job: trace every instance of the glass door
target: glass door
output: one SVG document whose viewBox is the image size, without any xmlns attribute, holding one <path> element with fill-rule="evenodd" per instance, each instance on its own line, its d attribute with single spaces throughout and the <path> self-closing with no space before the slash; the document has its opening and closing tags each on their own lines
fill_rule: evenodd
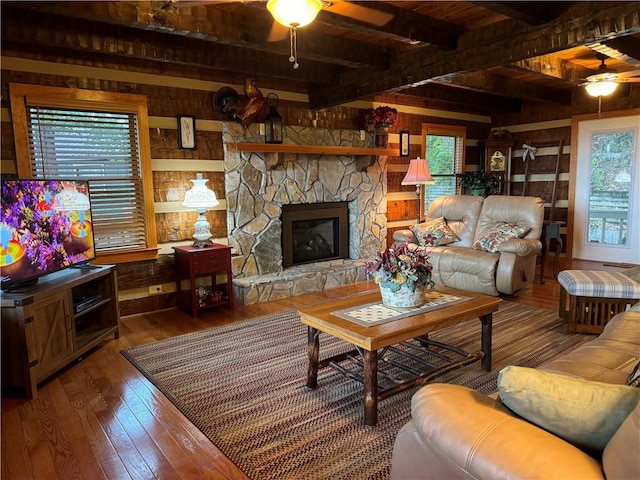
<svg viewBox="0 0 640 480">
<path fill-rule="evenodd" d="M 582 121 L 578 123 L 578 135 L 575 196 L 574 203 L 573 258 L 598 261 L 620 264 L 640 264 L 640 148 L 639 144 L 640 116 L 629 116 Z"/>
</svg>

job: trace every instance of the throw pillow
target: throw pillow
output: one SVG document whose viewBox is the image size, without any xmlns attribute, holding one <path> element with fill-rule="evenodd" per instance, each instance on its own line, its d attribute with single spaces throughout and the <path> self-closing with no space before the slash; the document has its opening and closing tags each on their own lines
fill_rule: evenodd
<svg viewBox="0 0 640 480">
<path fill-rule="evenodd" d="M 640 387 L 640 361 L 634 368 L 630 374 L 627 379 L 627 385 L 635 387 Z"/>
<path fill-rule="evenodd" d="M 418 240 L 419 244 L 424 247 L 427 246 L 435 246 L 446 245 L 460 240 L 446 223 L 445 217 L 439 217 L 439 218 L 410 227 L 412 231 Z"/>
<path fill-rule="evenodd" d="M 474 242 L 474 248 L 480 250 L 491 252 L 496 252 L 499 244 L 507 240 L 514 238 L 521 238 L 529 232 L 530 228 L 525 226 L 520 225 L 513 223 L 504 223 L 497 223 L 489 232 L 479 239 Z"/>
<path fill-rule="evenodd" d="M 627 386 L 591 381 L 559 374 L 550 373 L 526 367 L 509 366 L 501 370 L 498 377 L 498 388 L 501 401 L 510 409 L 528 421 L 539 426 L 578 447 L 598 451 L 602 451 L 610 439 L 640 400 L 640 389 Z"/>
</svg>

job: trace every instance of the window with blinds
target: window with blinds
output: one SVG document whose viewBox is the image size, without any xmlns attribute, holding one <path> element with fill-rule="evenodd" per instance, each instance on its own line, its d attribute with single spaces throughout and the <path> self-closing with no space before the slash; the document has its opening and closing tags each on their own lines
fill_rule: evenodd
<svg viewBox="0 0 640 480">
<path fill-rule="evenodd" d="M 92 216 L 98 260 L 114 263 L 154 258 L 158 254 L 153 207 L 153 193 L 146 96 L 20 84 L 10 84 L 12 119 L 19 177 L 26 178 L 71 179 L 78 178 L 89 181 Z"/>
<path fill-rule="evenodd" d="M 432 200 L 442 195 L 456 195 L 460 191 L 456 175 L 462 172 L 464 167 L 464 159 L 466 128 L 443 125 L 424 124 L 422 130 L 423 137 L 424 155 L 428 162 L 435 184 L 424 186 L 423 207 L 426 213 Z"/>
<path fill-rule="evenodd" d="M 29 106 L 28 111 L 28 132 L 30 147 L 31 167 L 35 178 L 69 179 L 80 178 L 90 180 L 90 196 L 97 252 L 137 248 L 144 248 L 146 244 L 144 211 L 138 199 L 142 197 L 139 156 L 137 119 L 135 114 L 111 112 L 92 112 Z"/>
</svg>

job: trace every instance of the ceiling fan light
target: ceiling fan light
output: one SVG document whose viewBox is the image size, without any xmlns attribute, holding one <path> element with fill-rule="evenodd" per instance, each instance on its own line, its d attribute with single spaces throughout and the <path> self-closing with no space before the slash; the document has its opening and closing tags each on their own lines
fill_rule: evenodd
<svg viewBox="0 0 640 480">
<path fill-rule="evenodd" d="M 595 97 L 606 96 L 612 94 L 616 89 L 618 85 L 616 82 L 610 81 L 599 81 L 585 84 L 585 88 L 588 94 Z"/>
<path fill-rule="evenodd" d="M 277 22 L 287 27 L 294 27 L 298 28 L 306 26 L 315 19 L 322 6 L 321 0 L 269 0 L 267 3 L 267 8 L 270 13 Z"/>
</svg>

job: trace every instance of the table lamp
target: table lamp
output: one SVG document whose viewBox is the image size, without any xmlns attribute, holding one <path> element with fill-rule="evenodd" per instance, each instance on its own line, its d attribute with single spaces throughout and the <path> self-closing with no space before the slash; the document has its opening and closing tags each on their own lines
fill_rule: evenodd
<svg viewBox="0 0 640 480">
<path fill-rule="evenodd" d="M 400 185 L 416 185 L 417 209 L 417 223 L 420 223 L 420 194 L 421 190 L 419 186 L 429 184 L 436 184 L 430 173 L 428 164 L 426 159 L 422 159 L 419 157 L 415 159 L 411 159 L 407 173 Z"/>
<path fill-rule="evenodd" d="M 190 180 L 193 184 L 192 188 L 185 193 L 185 197 L 182 205 L 189 208 L 194 208 L 198 214 L 194 227 L 195 231 L 193 236 L 195 240 L 193 244 L 194 247 L 206 247 L 213 243 L 210 239 L 212 235 L 210 232 L 210 226 L 204 214 L 210 209 L 218 205 L 219 203 L 214 192 L 205 185 L 208 179 L 204 179 L 202 174 L 198 173 L 196 179 Z"/>
</svg>

